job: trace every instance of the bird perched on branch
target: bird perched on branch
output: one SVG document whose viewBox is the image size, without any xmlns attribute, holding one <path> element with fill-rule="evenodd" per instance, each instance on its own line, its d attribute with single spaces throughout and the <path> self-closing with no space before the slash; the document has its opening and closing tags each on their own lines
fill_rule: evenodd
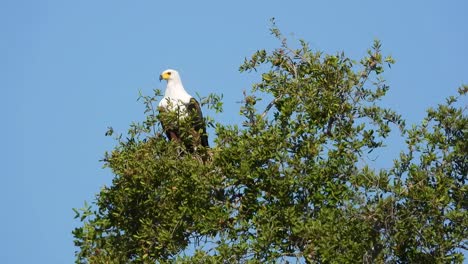
<svg viewBox="0 0 468 264">
<path fill-rule="evenodd" d="M 206 131 L 206 127 L 199 102 L 185 91 L 178 72 L 172 69 L 168 69 L 161 73 L 159 79 L 168 81 L 164 96 L 159 103 L 158 109 L 161 115 L 161 123 L 168 139 L 183 143 L 189 152 L 194 152 L 199 146 L 208 147 L 208 137 Z"/>
</svg>

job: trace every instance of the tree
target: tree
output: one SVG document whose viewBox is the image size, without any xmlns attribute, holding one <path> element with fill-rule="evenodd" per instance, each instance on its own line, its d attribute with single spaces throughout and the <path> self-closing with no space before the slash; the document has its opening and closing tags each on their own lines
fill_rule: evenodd
<svg viewBox="0 0 468 264">
<path fill-rule="evenodd" d="M 112 185 L 101 189 L 93 204 L 74 211 L 83 224 L 74 230 L 77 263 L 153 263 L 157 262 L 206 263 L 262 263 L 294 261 L 310 263 L 408 263 L 463 262 L 462 249 L 467 250 L 467 159 L 468 141 L 465 134 L 468 128 L 465 109 L 457 105 L 457 100 L 468 91 L 467 85 L 460 88 L 458 97 L 450 97 L 445 104 L 429 110 L 421 125 L 406 129 L 403 119 L 392 110 L 379 107 L 378 102 L 389 89 L 382 77 L 385 66 L 393 63 L 393 58 L 382 56 L 380 41 L 375 41 L 367 56 L 358 63 L 341 54 L 330 55 L 312 51 L 304 40 L 292 49 L 273 22 L 272 32 L 282 43 L 275 51 L 259 50 L 240 67 L 241 72 L 262 71 L 261 79 L 246 96 L 240 111 L 245 120 L 242 125 L 225 125 L 209 120 L 215 132 L 214 147 L 206 153 L 190 153 L 179 143 L 166 140 L 159 125 L 159 117 L 154 107 L 161 95 L 157 90 L 154 96 L 142 96 L 147 115 L 145 122 L 132 124 L 126 138 L 118 137 L 115 149 L 105 154 L 104 163 L 115 175 Z M 393 128 L 398 128 L 406 139 L 408 148 L 389 170 L 369 168 L 364 159 L 368 153 L 383 146 Z M 220 96 L 210 95 L 201 102 L 219 111 L 221 107 Z"/>
</svg>

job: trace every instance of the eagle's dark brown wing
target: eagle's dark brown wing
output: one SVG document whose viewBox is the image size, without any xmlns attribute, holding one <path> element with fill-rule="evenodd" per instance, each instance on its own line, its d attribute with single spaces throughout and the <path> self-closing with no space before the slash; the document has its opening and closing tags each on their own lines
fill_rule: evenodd
<svg viewBox="0 0 468 264">
<path fill-rule="evenodd" d="M 206 130 L 206 126 L 201 109 L 200 105 L 196 99 L 192 98 L 191 98 L 189 103 L 187 106 L 188 112 L 190 116 L 192 119 L 192 124 L 194 131 L 194 132 L 199 134 L 198 138 L 200 138 L 200 144 L 204 147 L 209 147 L 208 140 L 208 136 Z"/>
</svg>

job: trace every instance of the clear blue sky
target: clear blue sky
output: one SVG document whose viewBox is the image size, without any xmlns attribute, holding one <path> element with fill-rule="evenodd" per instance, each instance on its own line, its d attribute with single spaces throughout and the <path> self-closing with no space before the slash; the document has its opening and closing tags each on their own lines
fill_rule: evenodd
<svg viewBox="0 0 468 264">
<path fill-rule="evenodd" d="M 71 207 L 81 207 L 85 200 L 91 201 L 102 185 L 110 183 L 112 176 L 108 170 L 103 170 L 99 161 L 105 151 L 112 149 L 114 141 L 104 135 L 107 126 L 113 126 L 116 131 L 124 132 L 131 122 L 143 119 L 143 106 L 137 101 L 138 89 L 149 95 L 153 88 L 165 88 L 157 79 L 160 72 L 170 67 L 179 70 L 188 92 L 204 95 L 213 92 L 224 94 L 225 113 L 217 117 L 227 124 L 240 121 L 237 115 L 243 88 L 247 90 L 258 75 L 240 74 L 237 69 L 245 57 L 260 48 L 273 49 L 279 44 L 269 33 L 269 19 L 276 16 L 278 25 L 291 40 L 302 38 L 310 42 L 312 48 L 334 53 L 342 50 L 355 59 L 360 59 L 376 37 L 382 40 L 384 53 L 392 55 L 398 62 L 385 76 L 392 88 L 383 103 L 402 113 L 411 124 L 421 120 L 427 107 L 434 105 L 455 92 L 460 85 L 468 82 L 468 28 L 466 22 L 467 1 L 384 1 L 305 1 L 200 1 L 44 0 L 0 0 L 0 103 L 2 122 L 0 136 L 2 140 L 0 208 L 0 263 L 73 263 L 75 250 L 71 232 L 77 225 Z M 395 143 L 388 148 L 384 161 L 393 159 L 402 146 Z"/>
</svg>

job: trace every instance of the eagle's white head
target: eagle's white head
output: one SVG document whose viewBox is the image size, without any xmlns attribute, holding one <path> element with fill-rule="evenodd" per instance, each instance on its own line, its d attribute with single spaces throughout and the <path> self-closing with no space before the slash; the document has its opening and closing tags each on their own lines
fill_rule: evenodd
<svg viewBox="0 0 468 264">
<path fill-rule="evenodd" d="M 160 81 L 165 80 L 167 81 L 167 85 L 163 99 L 160 101 L 159 106 L 162 107 L 168 107 L 173 110 L 175 106 L 180 107 L 184 105 L 184 104 L 188 104 L 192 96 L 187 93 L 182 84 L 179 74 L 176 70 L 171 69 L 167 69 L 161 73 L 159 77 Z M 172 107 L 169 105 L 173 105 Z"/>
<path fill-rule="evenodd" d="M 166 69 L 168 70 L 163 71 L 159 77 L 159 80 L 165 80 L 169 83 L 170 82 L 181 82 L 179 74 L 176 70 L 170 69 Z"/>
</svg>

